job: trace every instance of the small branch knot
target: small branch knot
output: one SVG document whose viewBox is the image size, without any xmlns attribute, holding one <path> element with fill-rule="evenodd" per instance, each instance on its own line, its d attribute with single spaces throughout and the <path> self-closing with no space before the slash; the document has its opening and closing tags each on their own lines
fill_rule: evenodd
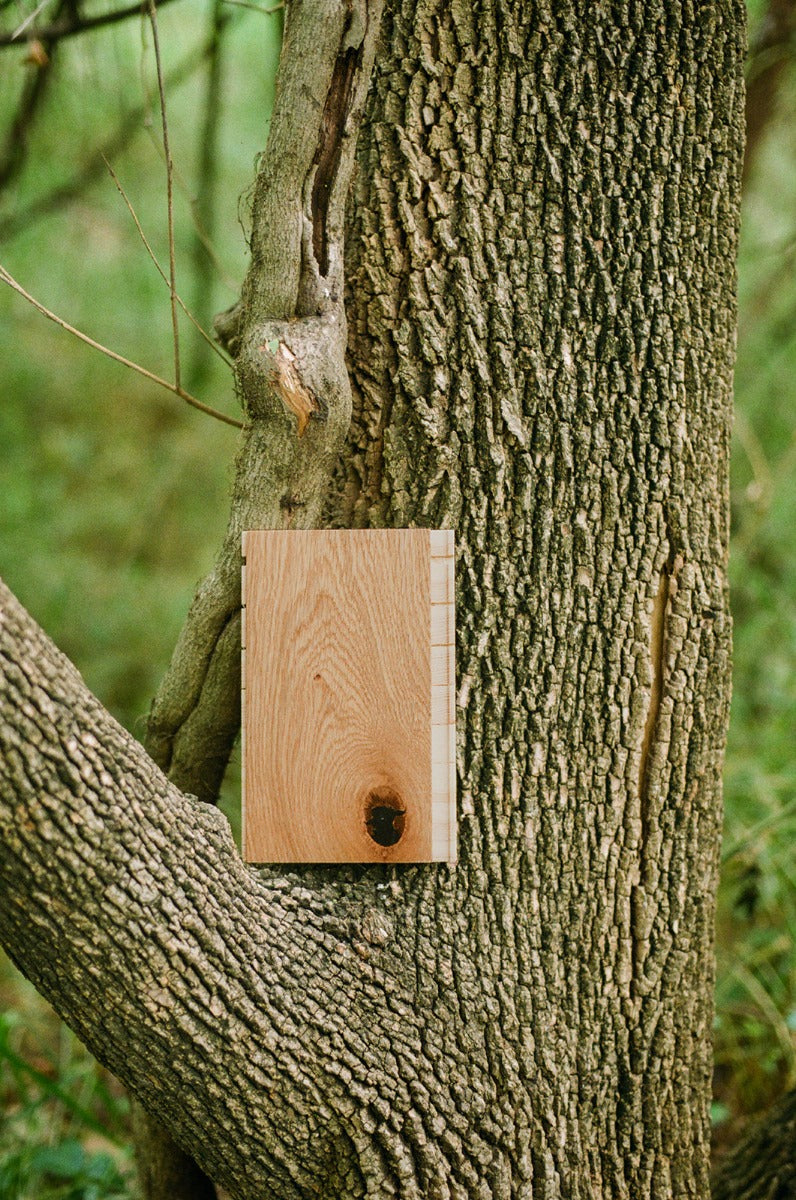
<svg viewBox="0 0 796 1200">
<path fill-rule="evenodd" d="M 231 307 L 216 315 L 213 321 L 213 327 L 216 338 L 222 347 L 235 359 L 240 347 L 240 340 L 243 309 L 242 303 L 239 301 Z"/>
<path fill-rule="evenodd" d="M 302 438 L 311 417 L 322 415 L 323 411 L 322 404 L 311 388 L 307 387 L 301 377 L 296 356 L 285 342 L 274 339 L 260 346 L 260 352 L 270 354 L 273 359 L 272 385 L 286 407 L 298 417 L 298 436 Z"/>
<path fill-rule="evenodd" d="M 303 438 L 314 425 L 342 421 L 346 429 L 350 418 L 350 388 L 345 363 L 346 330 L 344 322 L 336 312 L 325 316 L 260 323 L 248 332 L 241 344 L 236 364 L 240 391 L 245 398 L 248 415 L 280 427 L 293 438 Z"/>
</svg>

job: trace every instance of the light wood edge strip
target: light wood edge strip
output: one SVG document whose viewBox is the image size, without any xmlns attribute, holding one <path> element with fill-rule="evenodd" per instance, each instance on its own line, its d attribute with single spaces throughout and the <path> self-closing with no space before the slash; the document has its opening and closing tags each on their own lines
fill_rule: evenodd
<svg viewBox="0 0 796 1200">
<path fill-rule="evenodd" d="M 455 708 L 452 703 L 455 692 L 455 612 L 454 608 L 455 564 L 454 530 L 435 530 L 429 531 L 430 597 L 432 661 L 440 666 L 444 660 L 447 669 L 445 673 L 447 681 L 444 685 L 436 684 L 437 688 L 446 687 L 450 696 L 444 706 L 446 719 L 434 721 L 434 683 L 432 682 L 431 768 L 432 784 L 431 815 L 431 857 L 433 861 L 445 861 L 453 865 L 457 859 L 455 728 Z M 435 613 L 441 606 L 446 609 L 444 621 L 434 620 Z"/>
</svg>

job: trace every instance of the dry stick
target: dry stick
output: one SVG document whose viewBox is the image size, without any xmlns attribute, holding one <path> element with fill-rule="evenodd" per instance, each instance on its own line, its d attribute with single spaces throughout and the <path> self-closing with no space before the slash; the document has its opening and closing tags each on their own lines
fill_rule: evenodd
<svg viewBox="0 0 796 1200">
<path fill-rule="evenodd" d="M 75 16 L 63 21 L 56 21 L 47 26 L 27 30 L 26 41 L 38 40 L 43 42 L 60 40 L 141 14 L 141 1 L 138 2 L 122 9 L 110 11 L 96 16 L 85 18 Z M 2 32 L 0 36 L 0 48 L 19 45 L 14 33 Z M 158 7 L 161 7 L 172 0 L 157 0 Z"/>
<path fill-rule="evenodd" d="M 176 268 L 173 207 L 173 167 L 170 151 L 164 86 L 158 34 L 157 19 L 154 0 L 148 0 L 148 12 L 152 30 L 162 127 L 162 139 L 166 163 L 167 195 L 168 242 L 169 250 L 169 280 L 173 338 L 175 385 L 179 390 L 181 385 L 180 368 L 179 335 L 176 288 Z"/>
<path fill-rule="evenodd" d="M 150 258 L 164 282 L 169 286 L 169 279 L 154 252 L 145 234 L 132 204 L 117 175 L 108 161 L 103 154 L 103 161 L 132 218 L 133 222 Z M 175 293 L 177 302 L 184 314 L 215 353 L 227 367 L 232 368 L 232 362 L 203 327 L 188 308 L 179 295 Z"/>
<path fill-rule="evenodd" d="M 36 310 L 81 341 L 146 378 L 179 397 L 193 407 L 227 424 L 240 429 L 246 428 L 243 423 L 203 403 L 178 386 L 158 376 L 140 365 L 108 348 L 76 328 L 48 309 L 27 292 L 9 272 L 0 264 L 0 279 L 28 301 Z"/>
<path fill-rule="evenodd" d="M 195 227 L 192 242 L 192 307 L 203 325 L 209 325 L 213 316 L 212 274 L 214 265 L 205 248 L 204 239 L 199 231 L 200 226 L 209 238 L 214 235 L 217 209 L 218 141 L 222 106 L 220 102 L 224 69 L 225 34 L 232 22 L 233 14 L 223 6 L 223 0 L 213 0 L 211 13 L 209 17 L 211 50 L 209 58 L 204 99 L 204 109 L 200 132 L 195 193 L 191 207 Z M 188 382 L 191 389 L 198 390 L 210 364 L 201 345 L 193 344 Z"/>
<path fill-rule="evenodd" d="M 263 8 L 256 4 L 249 2 L 249 0 L 223 0 L 224 3 L 241 7 L 260 13 L 262 15 L 271 15 L 283 9 L 286 6 L 284 0 L 270 8 Z"/>
<path fill-rule="evenodd" d="M 232 290 L 237 292 L 240 284 L 229 276 L 217 253 L 207 232 L 203 227 L 197 213 L 196 203 L 179 171 L 175 166 L 173 160 L 170 161 L 172 184 L 177 186 L 188 204 L 195 231 L 215 268 L 219 278 Z M 163 143 L 157 139 L 149 122 L 145 128 L 157 153 L 166 161 Z M 211 37 L 205 45 L 202 54 L 202 60 L 212 57 L 215 39 Z M 150 94 L 147 81 L 142 70 L 142 86 L 147 98 Z"/>
<path fill-rule="evenodd" d="M 38 16 L 50 0 L 42 0 L 39 4 L 29 16 L 25 18 L 22 22 L 11 35 L 12 41 L 17 39 Z"/>
</svg>

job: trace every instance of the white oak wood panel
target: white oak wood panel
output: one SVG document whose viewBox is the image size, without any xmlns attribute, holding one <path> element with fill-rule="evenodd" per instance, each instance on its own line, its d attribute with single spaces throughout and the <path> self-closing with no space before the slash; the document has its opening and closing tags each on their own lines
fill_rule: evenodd
<svg viewBox="0 0 796 1200">
<path fill-rule="evenodd" d="M 243 856 L 250 862 L 417 862 L 455 859 L 454 592 L 454 541 L 452 531 L 404 530 L 247 531 L 243 534 L 244 672 L 243 711 Z"/>
</svg>

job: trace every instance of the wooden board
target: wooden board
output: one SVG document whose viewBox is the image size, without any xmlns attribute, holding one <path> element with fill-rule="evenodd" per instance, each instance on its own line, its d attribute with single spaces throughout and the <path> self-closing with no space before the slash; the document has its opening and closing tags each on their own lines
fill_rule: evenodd
<svg viewBox="0 0 796 1200">
<path fill-rule="evenodd" d="M 454 589 L 454 541 L 452 531 L 405 530 L 246 531 L 243 540 L 243 857 L 250 862 L 418 862 L 455 861 Z"/>
</svg>

